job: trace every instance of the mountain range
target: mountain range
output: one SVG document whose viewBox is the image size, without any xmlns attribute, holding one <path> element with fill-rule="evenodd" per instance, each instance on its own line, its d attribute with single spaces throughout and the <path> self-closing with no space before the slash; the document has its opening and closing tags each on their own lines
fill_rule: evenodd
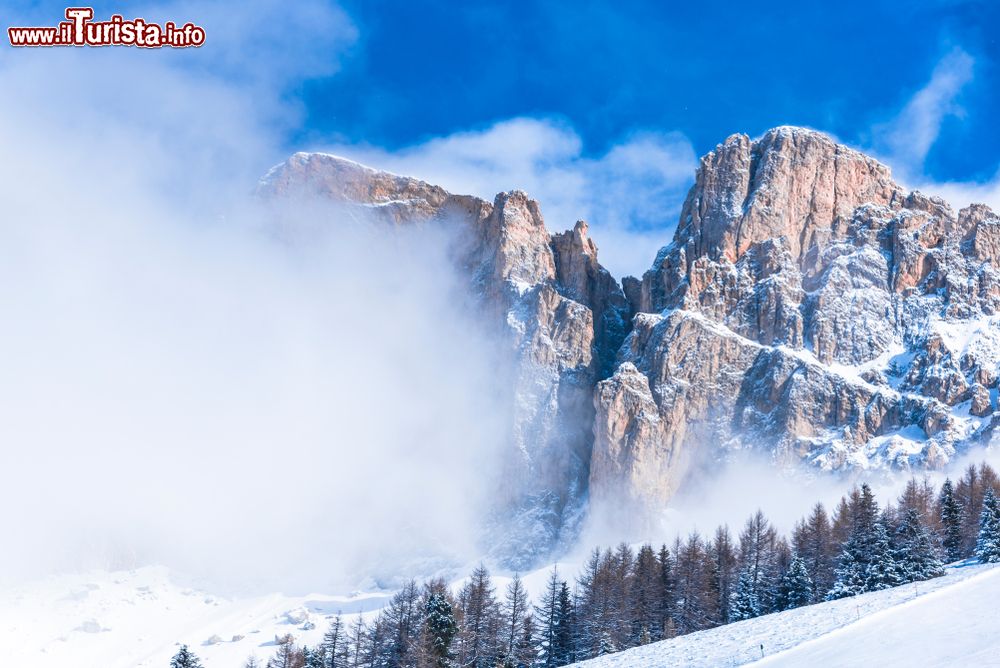
<svg viewBox="0 0 1000 668">
<path fill-rule="evenodd" d="M 513 567 L 524 567 L 573 542 L 587 517 L 613 522 L 624 531 L 653 521 L 692 471 L 744 451 L 765 455 L 777 467 L 804 467 L 833 472 L 941 468 L 966 449 L 989 442 L 998 424 L 997 390 L 1000 361 L 1000 218 L 983 204 L 955 211 L 943 200 L 901 187 L 882 163 L 813 130 L 779 126 L 756 139 L 733 134 L 701 159 L 670 243 L 659 250 L 643 277 L 614 278 L 599 262 L 597 246 L 583 220 L 566 232 L 549 233 L 538 203 L 520 190 L 498 193 L 491 202 L 322 153 L 296 153 L 260 181 L 258 195 L 268 199 L 318 199 L 380 226 L 443 224 L 453 233 L 450 255 L 478 319 L 500 342 L 496 388 L 512 405 L 502 487 L 490 533 L 494 554 Z"/>
</svg>

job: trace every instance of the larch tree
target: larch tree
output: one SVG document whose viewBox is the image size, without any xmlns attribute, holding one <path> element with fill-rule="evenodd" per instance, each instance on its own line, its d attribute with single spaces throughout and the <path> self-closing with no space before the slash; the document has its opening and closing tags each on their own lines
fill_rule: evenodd
<svg viewBox="0 0 1000 668">
<path fill-rule="evenodd" d="M 523 641 L 526 633 L 525 622 L 529 615 L 530 607 L 528 596 L 523 583 L 518 574 L 515 574 L 506 589 L 504 600 L 501 607 L 500 636 L 499 640 L 504 664 L 513 668 L 517 668 L 530 661 L 530 656 L 524 656 Z M 528 632 L 529 638 L 531 630 L 529 626 Z"/>
</svg>

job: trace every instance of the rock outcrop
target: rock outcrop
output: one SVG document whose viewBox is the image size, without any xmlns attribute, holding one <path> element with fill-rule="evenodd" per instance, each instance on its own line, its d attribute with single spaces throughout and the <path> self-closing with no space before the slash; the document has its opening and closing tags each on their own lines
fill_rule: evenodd
<svg viewBox="0 0 1000 668">
<path fill-rule="evenodd" d="M 989 425 L 975 418 L 993 414 L 989 391 L 996 387 L 1000 350 L 998 338 L 997 216 L 984 206 L 971 206 L 955 215 L 944 201 L 901 189 L 885 166 L 814 131 L 783 127 L 754 140 L 735 134 L 702 160 L 673 239 L 640 280 L 626 279 L 625 291 L 637 316 L 632 332 L 619 352 L 620 371 L 598 385 L 590 487 L 595 497 L 640 506 L 640 512 L 660 509 L 682 480 L 689 460 L 724 457 L 733 450 L 752 449 L 764 452 L 781 466 L 804 461 L 828 470 L 939 467 Z M 647 403 L 623 403 L 619 398 L 625 387 L 648 387 L 656 411 Z M 622 434 L 622 424 L 654 424 L 657 428 Z"/>
<path fill-rule="evenodd" d="M 497 194 L 492 203 L 475 197 L 455 195 L 422 181 L 381 172 L 335 156 L 298 153 L 266 175 L 257 190 L 262 197 L 334 202 L 345 213 L 388 224 L 419 224 L 436 221 L 452 229 L 454 265 L 468 278 L 468 293 L 480 311 L 485 327 L 499 338 L 497 377 L 512 399 L 513 415 L 502 484 L 498 490 L 497 521 L 489 528 L 496 555 L 520 568 L 556 545 L 572 539 L 583 516 L 589 473 L 593 434 L 593 390 L 602 373 L 608 372 L 628 328 L 628 304 L 617 281 L 597 262 L 597 249 L 582 220 L 570 231 L 553 236 L 547 231 L 538 203 L 519 190 Z"/>
</svg>

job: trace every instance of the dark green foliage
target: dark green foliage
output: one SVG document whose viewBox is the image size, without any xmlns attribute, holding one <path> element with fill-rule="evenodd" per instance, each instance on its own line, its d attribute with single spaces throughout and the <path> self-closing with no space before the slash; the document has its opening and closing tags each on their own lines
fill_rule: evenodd
<svg viewBox="0 0 1000 668">
<path fill-rule="evenodd" d="M 202 665 L 196 655 L 190 651 L 187 645 L 181 645 L 181 647 L 171 660 L 170 668 L 202 668 Z"/>
<path fill-rule="evenodd" d="M 962 559 L 962 530 L 964 522 L 962 508 L 954 494 L 954 489 L 950 479 L 946 479 L 942 486 L 941 493 L 939 499 L 941 534 L 941 542 L 944 552 L 944 558 L 946 562 L 953 562 Z"/>
<path fill-rule="evenodd" d="M 944 575 L 943 565 L 938 557 L 933 538 L 930 531 L 915 508 L 911 508 L 904 513 L 896 530 L 894 555 L 896 567 L 901 580 L 905 582 L 924 580 Z"/>
<path fill-rule="evenodd" d="M 451 647 L 458 630 L 458 626 L 451 601 L 445 591 L 433 591 L 427 597 L 424 606 L 424 647 L 429 664 L 434 668 L 449 668 L 452 664 L 453 655 Z"/>
<path fill-rule="evenodd" d="M 783 577 L 779 590 L 778 600 L 780 609 L 785 610 L 796 608 L 811 603 L 813 595 L 813 584 L 804 560 L 796 555 L 792 559 L 788 568 Z"/>
<path fill-rule="evenodd" d="M 980 525 L 975 551 L 975 555 L 980 562 L 987 563 L 995 563 L 1000 562 L 1000 503 L 991 488 L 985 493 L 980 516 Z"/>
</svg>

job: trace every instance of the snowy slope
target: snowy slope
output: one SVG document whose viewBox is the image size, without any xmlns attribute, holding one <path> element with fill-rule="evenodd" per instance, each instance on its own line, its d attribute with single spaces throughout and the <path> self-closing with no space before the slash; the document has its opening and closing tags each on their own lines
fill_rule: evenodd
<svg viewBox="0 0 1000 668">
<path fill-rule="evenodd" d="M 370 618 L 389 601 L 392 592 L 373 592 L 339 596 L 312 594 L 305 596 L 273 595 L 227 598 L 188 585 L 182 578 L 163 567 L 145 567 L 134 570 L 54 576 L 0 592 L 0 667 L 51 668 L 164 668 L 180 643 L 186 643 L 201 659 L 206 668 L 241 668 L 251 653 L 264 660 L 273 654 L 275 637 L 291 633 L 300 644 L 317 645 L 333 616 L 340 612 L 348 625 L 359 612 Z M 523 575 L 524 585 L 534 601 L 540 597 L 551 572 L 551 566 Z M 493 582 L 501 595 L 511 578 L 494 575 Z M 558 564 L 563 577 L 572 577 L 578 566 L 573 564 Z M 455 591 L 465 580 L 452 582 Z"/>
<path fill-rule="evenodd" d="M 208 668 L 240 668 L 251 653 L 262 659 L 272 655 L 275 636 L 291 633 L 301 642 L 316 644 L 328 625 L 327 616 L 342 610 L 349 622 L 352 614 L 382 608 L 389 594 L 379 593 L 339 597 L 315 595 L 292 597 L 277 594 L 248 598 L 226 599 L 188 586 L 172 578 L 167 568 L 145 567 L 132 571 L 91 573 L 84 575 L 55 576 L 3 592 L 0 596 L 0 666 L 98 668 L 138 668 L 167 666 L 180 641 L 190 646 Z"/>
<path fill-rule="evenodd" d="M 1000 619 L 995 612 L 1000 595 L 1000 565 L 972 565 L 949 569 L 944 578 L 778 613 L 637 648 L 576 664 L 590 668 L 651 668 L 681 666 L 688 668 L 747 665 L 774 666 L 956 666 L 963 665 L 1000 666 Z"/>
<path fill-rule="evenodd" d="M 184 585 L 162 567 L 149 567 L 131 571 L 52 577 L 0 594 L 0 666 L 99 668 L 155 668 L 167 665 L 179 642 L 186 643 L 201 657 L 206 668 L 240 668 L 251 653 L 265 659 L 273 653 L 275 636 L 292 633 L 300 643 L 317 644 L 334 613 L 341 611 L 349 623 L 356 613 L 374 614 L 389 598 L 385 592 L 339 596 L 268 596 L 226 599 Z M 996 602 L 1000 600 L 1000 565 L 971 565 L 949 569 L 946 576 L 932 581 L 779 613 L 657 643 L 577 664 L 591 668 L 715 667 L 753 664 L 764 666 L 855 666 L 870 661 L 879 666 L 1000 665 L 1000 620 L 996 615 Z M 534 601 L 541 595 L 550 568 L 527 573 L 523 580 Z M 559 564 L 562 577 L 572 577 L 579 565 Z M 499 594 L 510 579 L 494 577 Z"/>
</svg>

